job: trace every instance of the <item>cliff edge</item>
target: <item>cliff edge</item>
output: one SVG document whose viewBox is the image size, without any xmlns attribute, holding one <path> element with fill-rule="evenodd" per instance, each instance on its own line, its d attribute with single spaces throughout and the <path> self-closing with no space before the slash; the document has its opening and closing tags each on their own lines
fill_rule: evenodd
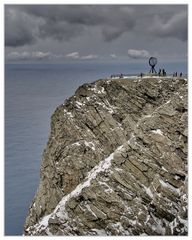
<svg viewBox="0 0 192 240">
<path fill-rule="evenodd" d="M 77 89 L 74 95 L 57 108 L 51 119 L 51 130 L 47 146 L 44 152 L 41 167 L 41 178 L 39 187 L 31 205 L 25 224 L 24 235 L 187 235 L 187 132 L 187 79 L 175 78 L 145 77 L 146 78 L 114 79 L 103 79 L 90 84 L 85 84 Z"/>
</svg>

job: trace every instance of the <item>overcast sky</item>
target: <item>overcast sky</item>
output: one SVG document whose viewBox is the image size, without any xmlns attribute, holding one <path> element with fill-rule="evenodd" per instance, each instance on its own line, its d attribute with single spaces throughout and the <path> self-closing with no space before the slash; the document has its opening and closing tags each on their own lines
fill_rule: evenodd
<svg viewBox="0 0 192 240">
<path fill-rule="evenodd" d="M 5 53 L 7 61 L 86 61 L 96 60 L 99 61 L 105 60 L 109 61 L 113 60 L 139 61 L 153 55 L 164 61 L 187 61 L 187 5 L 72 5 L 5 5 Z"/>
</svg>

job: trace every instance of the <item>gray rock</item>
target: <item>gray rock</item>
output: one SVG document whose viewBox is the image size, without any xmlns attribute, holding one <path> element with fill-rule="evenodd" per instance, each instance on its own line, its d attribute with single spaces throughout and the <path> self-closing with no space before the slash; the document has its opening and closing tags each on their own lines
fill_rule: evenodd
<svg viewBox="0 0 192 240">
<path fill-rule="evenodd" d="M 187 81 L 183 79 L 174 79 L 144 78 L 141 82 L 139 78 L 133 79 L 101 80 L 81 86 L 72 97 L 65 101 L 65 103 L 57 108 L 51 119 L 51 130 L 47 146 L 44 152 L 41 167 L 41 177 L 40 184 L 26 219 L 24 230 L 25 235 L 114 235 L 187 235 L 187 149 L 187 137 L 188 133 L 187 118 Z"/>
</svg>

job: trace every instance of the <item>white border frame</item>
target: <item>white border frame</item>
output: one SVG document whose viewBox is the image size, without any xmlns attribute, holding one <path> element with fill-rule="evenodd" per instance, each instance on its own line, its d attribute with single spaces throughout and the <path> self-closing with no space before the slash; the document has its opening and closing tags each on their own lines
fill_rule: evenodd
<svg viewBox="0 0 192 240">
<path fill-rule="evenodd" d="M 117 0 L 119 1 L 111 0 L 100 0 L 94 1 L 86 0 L 82 1 L 64 0 L 54 0 L 56 1 L 49 0 L 45 1 L 39 0 L 19 0 L 21 1 L 13 0 L 3 0 L 0 4 L 0 19 L 1 41 L 1 56 L 0 60 L 1 68 L 1 82 L 0 95 L 1 99 L 0 104 L 0 109 L 1 113 L 0 118 L 0 127 L 1 131 L 0 146 L 1 162 L 0 175 L 1 179 L 1 183 L 0 212 L 1 216 L 0 221 L 0 237 L 8 239 L 19 238 L 19 239 L 24 237 L 20 236 L 4 236 L 4 63 L 5 65 L 4 56 L 4 5 L 7 4 L 69 4 L 115 4 L 123 4 L 127 5 L 136 4 L 180 4 L 188 4 L 188 84 L 189 82 L 188 91 L 189 95 L 188 96 L 189 116 L 188 120 L 189 126 L 189 147 L 192 143 L 191 138 L 192 127 L 190 123 L 191 123 L 191 91 L 192 89 L 190 80 L 192 76 L 192 69 L 190 69 L 191 58 L 192 54 L 191 45 L 191 37 L 192 31 L 190 31 L 190 23 L 192 23 L 192 0 L 166 0 L 158 1 L 130 0 Z M 191 186 L 191 176 L 192 165 L 190 161 L 192 160 L 192 153 L 191 148 L 189 148 L 188 157 L 188 170 L 189 182 L 188 189 L 189 197 L 188 195 L 189 203 L 189 217 L 188 215 L 189 220 L 188 224 L 189 228 L 188 236 L 175 236 L 165 237 L 161 236 L 157 237 L 139 237 L 143 240 L 150 238 L 161 239 L 172 239 L 176 237 L 178 239 L 186 239 L 192 237 L 192 217 L 191 206 L 192 192 L 190 188 Z M 127 236 L 129 237 L 118 237 L 118 239 L 122 239 L 134 239 L 138 236 L 133 237 Z M 57 239 L 65 238 L 65 240 L 71 239 L 72 237 L 57 237 Z M 97 237 L 97 238 L 106 240 L 107 237 Z M 93 237 L 83 237 L 83 239 L 89 239 Z M 45 237 L 37 237 L 43 239 L 48 239 Z M 117 237 L 109 237 L 112 239 L 116 239 Z M 36 237 L 31 237 L 32 239 L 36 239 Z M 78 239 L 82 237 L 73 237 Z"/>
</svg>

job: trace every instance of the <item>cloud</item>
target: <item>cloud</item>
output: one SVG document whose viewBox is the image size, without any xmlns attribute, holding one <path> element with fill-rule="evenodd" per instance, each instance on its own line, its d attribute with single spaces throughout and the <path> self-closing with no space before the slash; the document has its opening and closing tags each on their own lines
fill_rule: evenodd
<svg viewBox="0 0 192 240">
<path fill-rule="evenodd" d="M 106 42 L 110 42 L 114 40 L 115 39 L 116 39 L 122 35 L 125 31 L 124 29 L 113 27 L 105 27 L 102 32 L 104 39 Z"/>
<path fill-rule="evenodd" d="M 36 19 L 27 14 L 23 12 L 21 12 L 11 8 L 7 8 L 5 12 L 5 45 L 7 46 L 14 47 L 23 46 L 27 44 L 33 44 L 35 41 L 38 34 L 39 29 L 39 25 L 41 22 L 40 20 L 36 18 Z"/>
<path fill-rule="evenodd" d="M 52 56 L 53 55 L 49 52 L 44 52 L 38 51 L 36 52 L 32 52 L 31 57 L 34 59 L 40 60 L 45 59 L 51 58 Z"/>
<path fill-rule="evenodd" d="M 15 52 L 11 52 L 7 54 L 6 59 L 6 60 L 10 61 L 14 61 L 31 60 L 41 60 L 48 59 L 52 57 L 52 54 L 49 52 L 44 52 L 38 51 L 34 52 L 22 51 L 24 52 L 13 51 Z"/>
<path fill-rule="evenodd" d="M 53 37 L 59 40 L 68 40 L 72 38 L 76 37 L 82 34 L 89 29 L 93 27 L 98 26 L 101 28 L 104 40 L 107 41 L 111 41 L 117 38 L 124 32 L 127 30 L 131 30 L 134 26 L 134 20 L 132 17 L 133 12 L 131 7 L 126 7 L 127 11 L 125 11 L 123 7 L 115 6 L 111 6 L 101 5 L 103 6 L 92 5 L 76 6 L 78 5 L 68 6 L 65 5 L 61 7 L 59 6 L 45 6 L 43 12 L 34 6 L 33 8 L 27 7 L 25 8 L 28 13 L 45 19 L 45 24 L 40 27 L 40 32 L 42 36 Z M 127 10 L 130 9 L 130 11 Z"/>
<path fill-rule="evenodd" d="M 97 5 L 49 5 L 20 5 L 22 6 L 14 5 L 10 6 L 6 5 L 6 15 L 10 15 L 6 19 L 7 36 L 14 32 L 17 34 L 11 36 L 11 41 L 6 41 L 6 46 L 14 46 L 14 36 L 15 38 L 15 46 L 20 46 L 23 44 L 32 43 L 35 38 L 47 37 L 56 39 L 60 41 L 65 40 L 67 41 L 78 36 L 98 25 L 101 30 L 104 41 L 111 41 L 117 38 L 123 34 L 123 32 L 132 30 L 136 21 L 132 18 L 133 12 L 132 7 L 126 7 L 126 12 L 122 6 L 104 5 L 101 6 Z M 38 20 L 35 27 L 39 30 L 34 34 L 30 31 L 34 28 L 28 26 L 32 24 L 36 21 L 34 20 Z M 21 35 L 24 28 L 24 36 L 26 32 L 26 37 Z M 20 35 L 21 40 L 17 41 Z"/>
<path fill-rule="evenodd" d="M 96 30 L 98 35 L 94 37 L 100 39 L 100 41 L 111 42 L 123 36 L 134 35 L 141 36 L 142 33 L 145 36 L 152 36 L 156 38 L 170 38 L 170 37 L 184 41 L 187 41 L 187 9 L 186 5 L 118 5 L 5 5 L 5 45 L 11 47 L 16 47 L 33 44 L 40 39 L 48 38 L 53 40 L 69 42 L 70 41 L 86 35 L 88 36 Z"/>
<path fill-rule="evenodd" d="M 81 56 L 81 59 L 85 60 L 89 60 L 98 58 L 98 55 L 90 54 L 91 55 Z"/>
<path fill-rule="evenodd" d="M 110 57 L 115 58 L 117 58 L 116 54 L 112 53 L 114 54 L 110 54 Z"/>
<path fill-rule="evenodd" d="M 66 54 L 65 57 L 68 58 L 75 59 L 79 59 L 80 55 L 79 57 L 79 52 L 71 52 L 73 53 Z"/>
<path fill-rule="evenodd" d="M 20 51 L 22 52 L 16 51 L 12 51 L 6 55 L 6 60 L 9 61 L 28 61 L 39 60 L 61 59 L 65 60 L 63 59 L 84 60 L 88 60 L 97 59 L 98 57 L 98 55 L 92 54 L 80 56 L 79 52 L 72 52 L 65 55 L 61 54 L 53 54 L 49 52 L 35 51 L 30 52 L 28 51 Z"/>
<path fill-rule="evenodd" d="M 15 51 L 13 52 L 12 52 L 8 54 L 7 54 L 6 58 L 8 59 L 6 60 L 25 60 L 29 58 L 30 57 L 30 53 L 28 52 L 24 52 L 20 53 L 20 52 Z"/>
<path fill-rule="evenodd" d="M 154 21 L 150 29 L 149 30 L 151 34 L 161 37 L 170 37 L 179 39 L 183 41 L 186 41 L 187 39 L 187 14 L 186 10 L 181 12 L 174 15 L 169 19 L 165 22 L 158 16 L 157 15 L 154 19 Z"/>
<path fill-rule="evenodd" d="M 129 49 L 128 51 L 128 55 L 130 58 L 139 59 L 144 58 L 148 58 L 150 55 L 148 51 L 147 50 L 143 50 Z"/>
<path fill-rule="evenodd" d="M 83 56 L 80 56 L 79 52 L 71 52 L 73 53 L 66 54 L 65 57 L 67 58 L 76 59 L 89 60 L 98 58 L 98 55 L 91 54 Z"/>
<path fill-rule="evenodd" d="M 39 29 L 39 36 L 42 37 L 50 37 L 56 39 L 60 41 L 65 40 L 67 41 L 71 39 L 79 36 L 83 33 L 84 29 L 84 26 L 81 25 L 77 23 L 78 24 L 72 24 L 72 25 L 64 21 L 54 21 L 56 22 L 51 21 L 47 21 L 45 24 L 40 26 Z"/>
</svg>

